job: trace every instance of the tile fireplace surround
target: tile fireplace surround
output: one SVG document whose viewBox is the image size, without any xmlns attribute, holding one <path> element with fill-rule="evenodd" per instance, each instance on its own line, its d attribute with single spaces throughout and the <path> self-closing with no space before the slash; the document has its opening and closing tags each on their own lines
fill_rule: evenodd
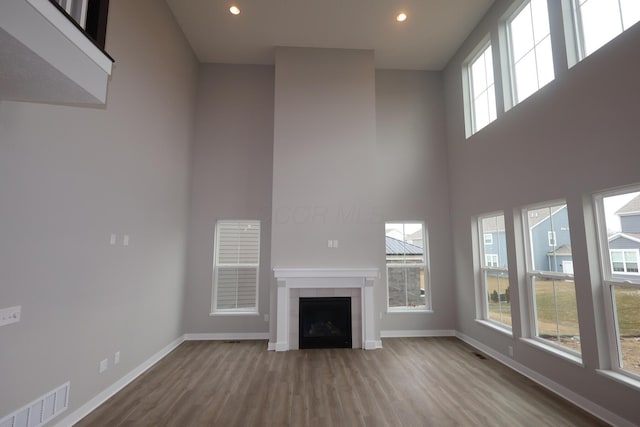
<svg viewBox="0 0 640 427">
<path fill-rule="evenodd" d="M 352 300 L 352 318 L 354 347 L 366 349 L 375 349 L 379 347 L 378 342 L 374 335 L 374 285 L 379 276 L 379 270 L 375 268 L 274 268 L 274 276 L 277 282 L 277 321 L 275 351 L 286 351 L 298 348 L 298 297 L 350 296 Z"/>
</svg>

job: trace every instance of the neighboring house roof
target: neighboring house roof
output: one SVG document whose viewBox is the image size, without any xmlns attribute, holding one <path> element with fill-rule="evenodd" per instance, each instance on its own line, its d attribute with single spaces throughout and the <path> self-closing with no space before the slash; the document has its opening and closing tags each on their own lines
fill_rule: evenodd
<svg viewBox="0 0 640 427">
<path fill-rule="evenodd" d="M 547 255 L 568 256 L 572 256 L 571 247 L 570 245 L 562 245 L 555 250 L 548 252 L 547 251 Z"/>
<path fill-rule="evenodd" d="M 422 255 L 423 253 L 423 248 L 409 243 L 407 243 L 389 236 L 385 236 L 386 240 L 386 255 L 403 255 L 407 254 Z"/>
<path fill-rule="evenodd" d="M 635 197 L 616 212 L 616 214 L 622 216 L 634 214 L 640 214 L 640 195 Z"/>
<path fill-rule="evenodd" d="M 608 241 L 611 242 L 617 239 L 622 238 L 633 241 L 639 243 L 640 243 L 640 233 L 616 233 L 610 236 L 609 235 Z"/>
<path fill-rule="evenodd" d="M 422 229 L 420 229 L 416 231 L 407 235 L 406 238 L 408 240 L 422 240 L 423 238 L 423 234 Z"/>
<path fill-rule="evenodd" d="M 543 222 L 547 219 L 564 209 L 566 209 L 566 204 L 561 206 L 557 206 L 551 209 L 551 215 L 544 215 L 532 216 L 533 212 L 530 211 L 528 214 L 528 222 L 531 229 Z"/>
<path fill-rule="evenodd" d="M 500 232 L 504 232 L 505 230 L 505 226 L 504 217 L 501 215 L 496 217 L 499 219 L 496 221 L 492 221 L 485 223 L 482 224 L 483 232 L 484 233 Z"/>
</svg>

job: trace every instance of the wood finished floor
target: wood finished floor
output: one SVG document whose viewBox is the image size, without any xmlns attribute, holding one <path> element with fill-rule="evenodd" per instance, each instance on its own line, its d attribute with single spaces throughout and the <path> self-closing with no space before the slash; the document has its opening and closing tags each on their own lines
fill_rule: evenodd
<svg viewBox="0 0 640 427">
<path fill-rule="evenodd" d="M 136 426 L 415 426 L 599 426 L 605 424 L 490 358 L 482 359 L 473 354 L 475 350 L 455 338 L 397 338 L 383 340 L 384 349 L 370 351 L 345 349 L 303 350 L 283 353 L 267 352 L 265 341 L 224 342 L 220 341 L 187 341 L 76 425 L 81 426 Z"/>
</svg>

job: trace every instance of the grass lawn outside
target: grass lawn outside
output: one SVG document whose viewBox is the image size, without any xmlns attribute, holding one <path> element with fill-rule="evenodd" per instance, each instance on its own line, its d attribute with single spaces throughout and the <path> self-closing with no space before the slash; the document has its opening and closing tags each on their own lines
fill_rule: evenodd
<svg viewBox="0 0 640 427">
<path fill-rule="evenodd" d="M 575 285 L 573 281 L 555 281 L 555 290 L 553 281 L 545 280 L 535 280 L 536 311 L 539 336 L 579 352 L 581 351 L 575 290 Z M 616 306 L 622 364 L 624 369 L 640 375 L 640 289 L 626 286 L 614 286 L 614 299 Z M 491 296 L 495 290 L 500 295 L 505 293 L 508 286 L 508 281 L 506 277 L 487 276 L 489 318 L 511 326 L 511 304 L 503 297 L 497 301 L 492 301 Z"/>
</svg>

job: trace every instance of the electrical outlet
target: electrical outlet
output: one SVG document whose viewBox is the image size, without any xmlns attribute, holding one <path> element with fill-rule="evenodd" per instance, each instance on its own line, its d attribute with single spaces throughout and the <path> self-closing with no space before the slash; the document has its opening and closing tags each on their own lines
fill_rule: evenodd
<svg viewBox="0 0 640 427">
<path fill-rule="evenodd" d="M 9 324 L 16 323 L 20 321 L 21 313 L 21 306 L 15 306 L 0 310 L 0 326 L 8 325 Z"/>
<path fill-rule="evenodd" d="M 117 351 L 114 356 L 114 365 L 115 365 L 119 364 L 120 360 L 120 351 Z"/>
<path fill-rule="evenodd" d="M 99 373 L 102 373 L 108 369 L 108 359 L 105 359 L 101 361 L 99 367 Z"/>
<path fill-rule="evenodd" d="M 508 353 L 510 357 L 513 357 L 514 353 L 513 348 L 512 346 L 508 346 Z"/>
<path fill-rule="evenodd" d="M 265 322 L 269 322 L 269 314 L 265 314 L 264 316 L 264 320 Z"/>
</svg>

